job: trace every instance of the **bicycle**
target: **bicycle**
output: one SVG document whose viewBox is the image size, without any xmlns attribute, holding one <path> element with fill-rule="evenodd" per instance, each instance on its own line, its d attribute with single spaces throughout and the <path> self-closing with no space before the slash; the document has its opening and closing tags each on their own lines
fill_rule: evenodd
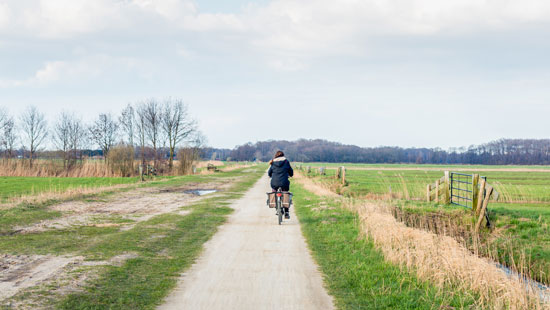
<svg viewBox="0 0 550 310">
<path fill-rule="evenodd" d="M 267 193 L 268 197 L 267 203 L 270 208 L 276 208 L 276 214 L 278 217 L 278 224 L 281 225 L 283 220 L 284 210 L 285 205 L 287 205 L 289 209 L 292 202 L 292 193 L 283 191 L 279 187 L 276 192 L 271 192 Z M 274 198 L 271 196 L 274 195 Z"/>
</svg>

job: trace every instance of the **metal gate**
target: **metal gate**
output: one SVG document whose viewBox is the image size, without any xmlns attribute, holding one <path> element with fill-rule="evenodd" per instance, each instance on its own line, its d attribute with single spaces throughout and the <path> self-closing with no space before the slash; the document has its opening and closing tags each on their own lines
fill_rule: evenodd
<svg viewBox="0 0 550 310">
<path fill-rule="evenodd" d="M 450 175 L 450 191 L 451 197 L 450 202 L 453 204 L 472 209 L 473 197 L 473 174 L 465 174 L 461 173 L 451 172 Z M 487 178 L 481 175 L 480 178 L 487 180 Z M 480 193 L 480 197 L 484 197 L 484 193 Z"/>
</svg>

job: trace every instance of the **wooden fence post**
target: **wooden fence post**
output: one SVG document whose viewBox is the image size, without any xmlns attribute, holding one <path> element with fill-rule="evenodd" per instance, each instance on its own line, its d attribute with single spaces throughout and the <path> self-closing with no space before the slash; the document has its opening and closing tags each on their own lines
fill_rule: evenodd
<svg viewBox="0 0 550 310">
<path fill-rule="evenodd" d="M 472 179 L 472 212 L 477 215 L 477 211 L 476 211 L 478 203 L 479 194 L 479 190 L 478 186 L 479 182 L 479 174 L 473 174 Z"/>
<path fill-rule="evenodd" d="M 478 217 L 481 211 L 482 205 L 485 199 L 484 193 L 485 193 L 486 184 L 486 180 L 485 179 L 481 179 L 481 181 L 477 203 L 472 207 L 475 207 L 475 211 L 474 214 Z"/>
<path fill-rule="evenodd" d="M 493 191 L 493 187 L 491 186 L 487 186 L 486 194 L 484 199 L 483 200 L 483 204 L 479 214 L 479 217 L 475 227 L 475 231 L 478 232 L 484 217 L 485 217 L 485 212 L 486 212 L 490 197 Z"/>
<path fill-rule="evenodd" d="M 342 184 L 345 185 L 346 183 L 346 170 L 344 166 L 342 166 Z"/>
<path fill-rule="evenodd" d="M 341 177 L 341 167 L 337 167 L 337 172 L 336 170 L 335 178 L 338 179 Z"/>
<path fill-rule="evenodd" d="M 451 202 L 450 187 L 450 175 L 449 171 L 445 171 L 444 174 L 444 202 L 445 204 L 449 204 Z"/>
<path fill-rule="evenodd" d="M 143 181 L 144 181 L 143 169 L 143 165 L 141 163 L 139 166 L 139 170 L 140 180 Z"/>
<path fill-rule="evenodd" d="M 307 172 L 308 174 L 311 173 L 311 166 L 307 166 Z"/>
<path fill-rule="evenodd" d="M 427 202 L 430 202 L 431 200 L 431 193 L 430 195 L 431 189 L 431 184 L 428 184 L 427 187 L 426 192 L 426 196 Z"/>
<path fill-rule="evenodd" d="M 435 184 L 436 185 L 435 194 L 435 202 L 438 203 L 439 201 L 439 194 L 440 184 L 440 180 L 438 179 Z"/>
</svg>

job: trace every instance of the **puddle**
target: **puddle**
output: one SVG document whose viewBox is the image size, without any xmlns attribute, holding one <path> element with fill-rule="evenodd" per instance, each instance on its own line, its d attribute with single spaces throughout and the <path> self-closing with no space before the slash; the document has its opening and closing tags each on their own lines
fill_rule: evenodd
<svg viewBox="0 0 550 310">
<path fill-rule="evenodd" d="M 188 190 L 184 192 L 186 193 L 194 195 L 201 196 L 217 192 L 217 190 L 215 189 L 197 189 L 193 190 Z"/>
</svg>

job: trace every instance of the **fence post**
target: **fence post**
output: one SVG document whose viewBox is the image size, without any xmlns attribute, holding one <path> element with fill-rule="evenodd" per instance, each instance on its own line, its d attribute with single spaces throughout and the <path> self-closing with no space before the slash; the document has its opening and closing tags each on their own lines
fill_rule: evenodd
<svg viewBox="0 0 550 310">
<path fill-rule="evenodd" d="M 440 180 L 438 179 L 435 184 L 436 185 L 435 196 L 435 202 L 438 203 L 439 201 L 439 194 L 440 184 Z"/>
<path fill-rule="evenodd" d="M 484 194 L 485 192 L 486 185 L 486 181 L 485 179 L 481 179 L 481 182 L 477 202 L 475 206 L 475 210 L 474 215 L 475 213 L 478 217 L 481 212 L 482 204 L 485 198 Z"/>
<path fill-rule="evenodd" d="M 336 170 L 335 178 L 338 179 L 341 177 L 341 170 L 340 172 L 341 167 L 337 167 L 337 172 Z"/>
<path fill-rule="evenodd" d="M 197 168 L 194 164 L 192 167 L 192 174 L 196 174 L 197 172 Z"/>
<path fill-rule="evenodd" d="M 489 186 L 488 186 L 486 194 L 483 200 L 483 203 L 480 212 L 478 220 L 475 227 L 475 231 L 478 232 L 482 221 L 485 216 L 485 212 L 486 212 L 490 197 L 493 191 L 493 187 Z"/>
<path fill-rule="evenodd" d="M 143 166 L 141 163 L 139 166 L 139 170 L 140 180 L 143 181 L 144 181 L 143 170 Z"/>
<path fill-rule="evenodd" d="M 476 212 L 478 202 L 479 194 L 479 190 L 478 186 L 479 180 L 479 174 L 473 174 L 472 179 L 472 212 L 477 215 L 477 210 Z"/>
<path fill-rule="evenodd" d="M 445 171 L 444 174 L 444 202 L 445 204 L 449 204 L 451 202 L 450 191 L 451 182 L 450 181 L 450 175 L 449 171 Z"/>
<path fill-rule="evenodd" d="M 345 185 L 346 183 L 346 170 L 344 166 L 342 166 L 342 184 Z"/>
<path fill-rule="evenodd" d="M 308 174 L 311 173 L 311 166 L 307 166 L 307 172 Z"/>
<path fill-rule="evenodd" d="M 430 196 L 431 188 L 431 184 L 428 184 L 427 187 L 426 192 L 426 196 L 427 202 L 430 202 L 431 200 L 431 194 Z"/>
</svg>

